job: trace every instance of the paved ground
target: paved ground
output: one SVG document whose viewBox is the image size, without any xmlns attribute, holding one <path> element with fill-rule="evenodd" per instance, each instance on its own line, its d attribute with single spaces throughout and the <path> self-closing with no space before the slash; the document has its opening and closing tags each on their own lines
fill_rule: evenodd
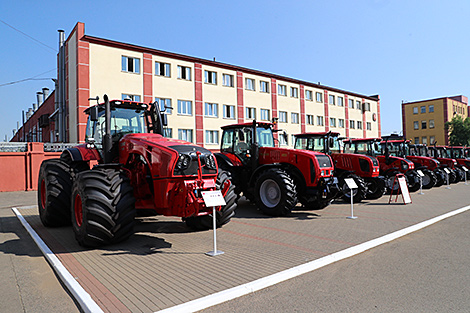
<svg viewBox="0 0 470 313">
<path fill-rule="evenodd" d="M 267 276 L 378 237 L 470 204 L 467 195 L 470 187 L 459 183 L 448 190 L 442 187 L 427 191 L 425 196 L 413 194 L 413 205 L 388 204 L 388 196 L 355 206 L 355 215 L 360 218 L 354 220 L 345 219 L 350 215 L 350 204 L 338 203 L 319 211 L 296 211 L 288 218 L 269 218 L 258 213 L 254 207 L 245 202 L 241 204 L 234 219 L 218 231 L 218 247 L 226 253 L 216 257 L 208 257 L 204 253 L 212 249 L 212 232 L 191 232 L 176 218 L 157 217 L 142 219 L 138 222 L 136 235 L 124 243 L 95 250 L 83 249 L 76 244 L 70 227 L 51 229 L 44 228 L 39 221 L 36 208 L 24 208 L 20 211 L 79 282 L 92 296 L 105 312 L 151 312 L 170 307 Z M 58 305 L 57 309 L 51 305 L 49 312 L 72 311 L 66 309 L 65 300 L 51 298 L 50 302 Z M 16 234 L 23 241 L 31 241 L 18 223 L 10 232 Z M 12 239 L 3 239 L 0 260 L 9 255 L 19 256 L 3 248 L 15 243 L 9 243 Z M 22 204 L 34 203 L 35 194 L 32 202 L 22 198 L 0 202 L 2 207 L 7 207 L 20 199 Z M 38 251 L 28 252 L 24 258 L 35 260 L 40 258 Z M 5 222 L 12 214 L 2 210 L 2 237 Z M 53 277 L 57 288 L 62 289 L 50 271 L 48 277 Z M 63 290 L 54 294 L 68 296 Z M 68 300 L 69 306 L 74 307 L 73 301 Z M 317 292 L 324 285 L 317 285 Z M 350 262 L 355 257 L 341 262 Z M 325 311 L 334 311 L 325 306 Z M 18 262 L 13 260 L 11 267 Z M 358 257 L 364 257 L 369 251 Z M 28 306 L 23 304 L 17 308 Z"/>
</svg>

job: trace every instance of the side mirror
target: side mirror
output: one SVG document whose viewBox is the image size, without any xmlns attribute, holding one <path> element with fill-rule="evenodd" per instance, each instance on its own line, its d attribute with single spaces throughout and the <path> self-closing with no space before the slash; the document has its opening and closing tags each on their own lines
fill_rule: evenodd
<svg viewBox="0 0 470 313">
<path fill-rule="evenodd" d="M 163 113 L 162 112 L 161 117 L 162 125 L 166 127 L 167 125 L 168 127 L 168 123 L 167 114 Z"/>
<path fill-rule="evenodd" d="M 328 144 L 330 148 L 333 148 L 334 147 L 334 143 L 335 141 L 333 137 L 329 137 L 328 140 Z"/>
<path fill-rule="evenodd" d="M 90 120 L 93 121 L 98 121 L 98 106 L 92 106 L 94 107 L 90 107 Z"/>
<path fill-rule="evenodd" d="M 241 130 L 238 130 L 238 137 L 240 141 L 245 141 L 245 138 L 243 130 L 239 129 Z"/>
<path fill-rule="evenodd" d="M 374 144 L 374 148 L 377 152 L 379 149 L 379 145 L 376 141 Z"/>
<path fill-rule="evenodd" d="M 286 132 L 287 131 L 283 131 L 282 135 L 286 143 L 288 142 L 288 136 Z"/>
</svg>

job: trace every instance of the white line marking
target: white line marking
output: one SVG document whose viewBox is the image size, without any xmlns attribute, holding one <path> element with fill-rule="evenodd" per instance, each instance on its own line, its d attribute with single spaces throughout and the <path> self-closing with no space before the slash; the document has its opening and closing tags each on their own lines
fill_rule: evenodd
<svg viewBox="0 0 470 313">
<path fill-rule="evenodd" d="M 64 284 L 65 284 L 76 300 L 80 305 L 83 312 L 98 313 L 104 312 L 103 311 L 83 288 L 74 278 L 70 273 L 34 230 L 20 213 L 16 207 L 12 209 L 22 224 L 31 236 L 38 246 L 47 260 L 51 265 Z M 24 207 L 28 209 L 32 207 Z"/>
<path fill-rule="evenodd" d="M 361 253 L 365 251 L 404 236 L 421 229 L 447 218 L 469 210 L 470 206 L 467 206 L 408 227 L 358 245 L 346 249 L 321 258 L 292 268 L 260 279 L 207 296 L 178 305 L 159 311 L 159 313 L 194 312 L 234 299 L 265 288 L 312 271 L 333 263 Z"/>
</svg>

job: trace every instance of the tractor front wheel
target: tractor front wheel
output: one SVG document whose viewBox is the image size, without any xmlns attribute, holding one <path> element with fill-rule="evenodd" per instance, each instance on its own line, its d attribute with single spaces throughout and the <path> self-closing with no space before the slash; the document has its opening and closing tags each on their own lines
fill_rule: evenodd
<svg viewBox="0 0 470 313">
<path fill-rule="evenodd" d="M 424 175 L 422 178 L 422 188 L 425 189 L 429 189 L 436 185 L 437 179 L 436 175 L 431 171 L 427 169 L 423 169 L 422 171 Z"/>
<path fill-rule="evenodd" d="M 406 172 L 405 174 L 406 178 L 407 176 L 408 188 L 410 192 L 415 192 L 420 189 L 420 177 L 417 171 L 415 170 L 410 170 Z"/>
<path fill-rule="evenodd" d="M 346 178 L 350 178 L 354 179 L 355 182 L 358 187 L 358 188 L 352 190 L 352 194 L 353 200 L 354 203 L 358 203 L 365 199 L 367 194 L 367 188 L 365 183 L 363 179 L 360 177 L 354 174 L 348 174 L 343 178 L 341 179 L 340 184 L 343 193 L 342 198 L 344 201 L 349 202 L 351 201 L 351 191 L 347 184 L 345 180 Z"/>
<path fill-rule="evenodd" d="M 72 213 L 72 224 L 76 239 L 81 246 L 96 247 L 108 244 L 112 244 L 125 240 L 133 234 L 134 222 L 134 218 L 136 213 L 135 206 L 135 199 L 133 193 L 133 189 L 127 176 L 119 170 L 115 169 L 97 169 L 84 171 L 78 174 L 72 188 L 72 197 L 71 201 Z"/>
<path fill-rule="evenodd" d="M 434 186 L 435 187 L 439 187 L 446 183 L 446 174 L 442 169 L 436 168 L 433 172 L 433 173 L 436 178 L 436 182 Z M 423 172 L 424 174 L 424 169 Z"/>
<path fill-rule="evenodd" d="M 256 181 L 255 188 L 255 201 L 258 207 L 264 214 L 272 216 L 284 216 L 289 215 L 297 203 L 297 194 L 293 179 L 283 170 L 278 168 L 273 168 L 267 170 L 260 174 Z"/>
<path fill-rule="evenodd" d="M 64 162 L 58 159 L 51 159 L 42 162 L 39 173 L 38 184 L 38 206 L 40 218 L 44 226 L 54 227 L 70 225 L 71 220 L 70 213 L 70 206 L 71 192 L 73 181 L 73 173 L 70 167 Z"/>
<path fill-rule="evenodd" d="M 381 197 L 382 197 L 385 192 L 385 183 L 383 179 L 378 177 L 374 177 L 376 178 L 368 178 L 365 180 L 367 185 L 367 193 L 366 198 L 369 199 L 377 199 Z"/>
<path fill-rule="evenodd" d="M 221 191 L 224 197 L 226 205 L 222 207 L 220 211 L 216 211 L 216 226 L 217 228 L 229 222 L 235 213 L 235 210 L 237 206 L 237 195 L 235 192 L 235 185 L 231 182 L 230 177 L 230 173 L 226 171 L 218 169 L 219 170 L 216 182 L 216 189 Z M 196 216 L 184 218 L 183 219 L 187 226 L 196 230 L 205 230 L 213 228 L 213 217 L 212 212 L 211 214 L 200 216 Z"/>
</svg>

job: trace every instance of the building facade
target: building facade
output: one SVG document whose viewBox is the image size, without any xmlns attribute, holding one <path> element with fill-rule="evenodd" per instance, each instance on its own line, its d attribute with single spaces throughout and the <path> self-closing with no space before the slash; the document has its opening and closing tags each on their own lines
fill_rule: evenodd
<svg viewBox="0 0 470 313">
<path fill-rule="evenodd" d="M 77 23 L 63 44 L 65 56 L 64 60 L 64 82 L 59 81 L 58 86 L 64 85 L 64 108 L 64 142 L 84 142 L 86 122 L 85 108 L 97 102 L 90 103 L 89 98 L 107 94 L 110 99 L 130 99 L 147 103 L 157 101 L 162 108 L 166 105 L 174 108 L 167 111 L 169 123 L 166 136 L 190 141 L 214 150 L 218 149 L 221 135 L 221 126 L 254 120 L 277 121 L 276 127 L 290 134 L 287 143 L 279 135 L 280 145 L 292 146 L 292 134 L 317 131 L 335 131 L 346 137 L 356 138 L 367 137 L 379 137 L 381 133 L 379 96 L 368 96 L 242 67 L 129 44 L 86 35 L 84 23 Z"/>
<path fill-rule="evenodd" d="M 439 98 L 406 103 L 402 103 L 402 115 L 403 131 L 404 137 L 411 140 L 415 143 L 430 144 L 436 143 L 442 145 L 449 145 L 449 134 L 444 127 L 446 122 L 450 121 L 455 115 L 459 115 L 465 118 L 469 116 L 469 109 L 467 97 L 460 95 L 459 96 Z"/>
</svg>

